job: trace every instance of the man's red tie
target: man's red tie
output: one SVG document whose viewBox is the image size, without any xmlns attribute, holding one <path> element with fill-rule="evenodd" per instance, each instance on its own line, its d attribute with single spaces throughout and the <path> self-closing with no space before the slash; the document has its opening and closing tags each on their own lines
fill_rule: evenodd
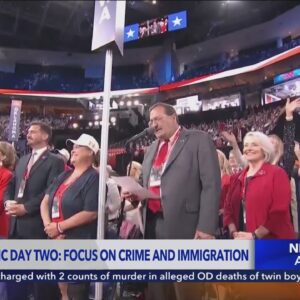
<svg viewBox="0 0 300 300">
<path fill-rule="evenodd" d="M 168 141 L 165 141 L 162 146 L 161 146 L 153 164 L 153 167 L 158 168 L 162 167 L 166 160 L 168 151 Z M 161 200 L 159 199 L 149 199 L 148 202 L 148 208 L 154 213 L 158 213 L 156 212 L 161 211 Z M 154 187 L 149 187 L 149 190 L 155 194 L 158 195 L 160 195 L 160 186 L 152 186 Z"/>
</svg>

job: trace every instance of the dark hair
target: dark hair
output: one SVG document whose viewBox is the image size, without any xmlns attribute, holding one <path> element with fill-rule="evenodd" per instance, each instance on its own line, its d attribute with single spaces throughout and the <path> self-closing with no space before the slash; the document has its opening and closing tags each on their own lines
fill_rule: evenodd
<svg viewBox="0 0 300 300">
<path fill-rule="evenodd" d="M 50 143 L 52 138 L 52 130 L 50 126 L 43 122 L 39 121 L 35 121 L 31 123 L 30 126 L 39 126 L 41 131 L 47 134 L 48 136 L 48 143 Z"/>
<path fill-rule="evenodd" d="M 159 103 L 156 103 L 149 108 L 149 113 L 154 109 L 158 107 L 163 107 L 166 115 L 171 116 L 175 114 L 177 123 L 178 121 L 178 117 L 175 109 L 172 105 L 161 102 L 157 102 Z"/>
<path fill-rule="evenodd" d="M 94 167 L 99 167 L 100 165 L 100 151 L 99 151 L 95 154 L 94 152 L 94 158 L 93 161 L 94 159 L 93 163 Z"/>
</svg>

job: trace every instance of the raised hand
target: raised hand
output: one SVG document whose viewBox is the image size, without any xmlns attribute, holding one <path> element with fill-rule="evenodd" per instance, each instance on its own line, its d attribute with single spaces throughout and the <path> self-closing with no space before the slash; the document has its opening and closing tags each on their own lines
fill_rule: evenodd
<svg viewBox="0 0 300 300">
<path fill-rule="evenodd" d="M 288 119 L 292 119 L 293 117 L 293 112 L 294 112 L 296 108 L 300 108 L 300 98 L 298 98 L 295 100 L 291 102 L 290 99 L 291 98 L 287 98 L 287 99 L 285 107 L 286 116 Z"/>
<path fill-rule="evenodd" d="M 228 142 L 232 145 L 233 144 L 237 143 L 237 141 L 235 135 L 232 133 L 226 132 L 228 131 L 222 131 L 221 134 L 222 137 Z"/>
</svg>

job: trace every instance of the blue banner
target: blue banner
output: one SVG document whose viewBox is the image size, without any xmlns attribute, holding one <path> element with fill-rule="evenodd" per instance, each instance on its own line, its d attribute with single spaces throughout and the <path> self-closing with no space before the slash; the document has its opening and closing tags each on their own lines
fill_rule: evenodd
<svg viewBox="0 0 300 300">
<path fill-rule="evenodd" d="M 11 107 L 9 124 L 8 133 L 8 140 L 12 142 L 18 141 L 19 138 L 20 122 L 21 111 L 22 101 L 16 100 L 12 100 Z"/>
<path fill-rule="evenodd" d="M 299 240 L 255 240 L 255 269 L 260 270 L 300 270 L 300 244 Z"/>
<path fill-rule="evenodd" d="M 186 11 L 183 11 L 168 15 L 168 31 L 173 31 L 185 28 L 187 27 L 187 13 Z"/>
</svg>

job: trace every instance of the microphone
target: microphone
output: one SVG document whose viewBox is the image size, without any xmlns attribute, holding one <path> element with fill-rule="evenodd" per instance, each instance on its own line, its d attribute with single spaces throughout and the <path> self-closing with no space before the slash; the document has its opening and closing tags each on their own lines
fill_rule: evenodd
<svg viewBox="0 0 300 300">
<path fill-rule="evenodd" d="M 145 129 L 141 132 L 135 135 L 128 140 L 125 145 L 129 145 L 128 144 L 137 140 L 147 135 L 147 134 L 149 135 L 153 135 L 155 130 L 154 129 L 153 127 L 149 127 Z"/>
</svg>

